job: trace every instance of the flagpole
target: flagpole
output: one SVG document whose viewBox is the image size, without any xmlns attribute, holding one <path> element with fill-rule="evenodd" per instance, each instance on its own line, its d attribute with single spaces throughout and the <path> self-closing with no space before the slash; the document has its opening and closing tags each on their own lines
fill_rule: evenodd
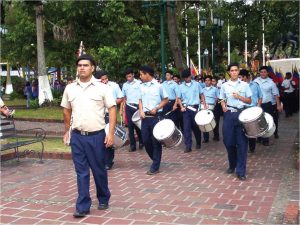
<svg viewBox="0 0 300 225">
<path fill-rule="evenodd" d="M 187 67 L 189 67 L 189 55 L 188 44 L 189 46 L 188 39 L 188 24 L 187 11 L 187 7 L 185 2 L 185 26 L 186 42 L 186 57 Z"/>
<path fill-rule="evenodd" d="M 245 53 L 244 57 L 245 59 L 245 63 L 247 66 L 247 61 L 248 63 L 247 58 L 247 24 L 245 24 Z"/>
<path fill-rule="evenodd" d="M 198 36 L 198 62 L 199 74 L 201 74 L 201 43 L 200 39 L 201 41 L 200 36 L 200 4 L 197 8 L 197 20 Z"/>
<path fill-rule="evenodd" d="M 263 61 L 263 65 L 267 65 L 265 63 L 265 36 L 264 32 L 265 32 L 264 15 L 264 10 L 263 8 L 262 23 L 262 53 Z"/>
<path fill-rule="evenodd" d="M 230 63 L 230 59 L 231 61 L 230 56 L 230 29 L 229 18 L 228 21 L 228 26 L 227 31 L 228 45 L 228 66 Z"/>
</svg>

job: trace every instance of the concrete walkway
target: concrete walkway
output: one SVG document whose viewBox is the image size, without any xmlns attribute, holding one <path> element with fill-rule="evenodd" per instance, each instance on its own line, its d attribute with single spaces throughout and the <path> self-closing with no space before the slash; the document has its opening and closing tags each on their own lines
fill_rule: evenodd
<svg viewBox="0 0 300 225">
<path fill-rule="evenodd" d="M 161 172 L 153 177 L 145 174 L 150 165 L 150 161 L 145 151 L 129 152 L 127 146 L 116 151 L 115 166 L 109 173 L 109 184 L 112 194 L 109 210 L 103 211 L 98 211 L 93 180 L 91 178 L 91 194 L 93 202 L 90 215 L 82 219 L 74 219 L 72 216 L 77 193 L 76 177 L 73 165 L 71 160 L 44 160 L 44 164 L 39 164 L 37 159 L 24 158 L 18 163 L 14 160 L 2 163 L 1 168 L 1 224 L 159 224 L 164 225 L 173 224 L 285 224 L 285 215 L 287 206 L 292 202 L 299 210 L 299 171 L 295 169 L 295 159 L 293 144 L 299 125 L 298 115 L 288 119 L 282 118 L 280 122 L 279 140 L 271 139 L 271 146 L 267 147 L 257 144 L 257 153 L 248 155 L 248 165 L 247 180 L 243 182 L 239 181 L 235 176 L 226 174 L 227 164 L 227 155 L 222 141 L 202 144 L 202 150 L 194 150 L 190 153 L 183 153 L 184 146 L 182 145 L 175 149 L 163 149 Z M 40 127 L 50 128 L 49 123 L 42 123 Z M 56 130 L 58 125 L 53 125 Z"/>
</svg>

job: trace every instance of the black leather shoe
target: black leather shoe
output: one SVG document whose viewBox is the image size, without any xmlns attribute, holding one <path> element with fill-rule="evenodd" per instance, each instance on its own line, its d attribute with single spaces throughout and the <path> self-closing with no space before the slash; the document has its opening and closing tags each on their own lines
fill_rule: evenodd
<svg viewBox="0 0 300 225">
<path fill-rule="evenodd" d="M 201 144 L 197 144 L 196 147 L 196 149 L 201 149 Z"/>
<path fill-rule="evenodd" d="M 264 145 L 262 146 L 269 146 L 269 144 L 270 143 L 266 142 L 261 143 Z"/>
<path fill-rule="evenodd" d="M 235 169 L 229 168 L 228 168 L 226 172 L 228 173 L 226 174 L 230 174 L 234 173 Z"/>
<path fill-rule="evenodd" d="M 109 204 L 107 203 L 102 203 L 104 204 L 99 204 L 98 206 L 98 210 L 105 210 L 109 208 Z"/>
<path fill-rule="evenodd" d="M 187 153 L 192 151 L 191 148 L 187 147 L 186 147 L 184 151 L 184 153 Z"/>
<path fill-rule="evenodd" d="M 237 178 L 242 181 L 245 181 L 246 180 L 246 176 L 242 175 L 244 176 L 241 175 L 237 175 Z"/>
<path fill-rule="evenodd" d="M 135 152 L 137 150 L 135 149 L 130 149 L 127 151 L 131 152 Z"/>
<path fill-rule="evenodd" d="M 159 173 L 159 170 L 153 171 L 154 170 L 150 170 L 145 173 L 148 175 L 153 175 Z"/>
<path fill-rule="evenodd" d="M 143 144 L 139 144 L 139 150 L 142 150 L 144 146 Z"/>
<path fill-rule="evenodd" d="M 111 165 L 107 165 L 105 166 L 106 170 L 111 170 L 114 164 L 114 163 L 113 161 Z"/>
<path fill-rule="evenodd" d="M 249 149 L 248 152 L 251 153 L 255 153 L 255 149 Z"/>
<path fill-rule="evenodd" d="M 89 214 L 89 210 L 88 212 L 82 212 L 76 211 L 73 213 L 73 217 L 76 218 L 82 218 Z"/>
<path fill-rule="evenodd" d="M 275 139 L 278 139 L 279 137 L 279 135 L 278 134 L 274 134 Z"/>
</svg>

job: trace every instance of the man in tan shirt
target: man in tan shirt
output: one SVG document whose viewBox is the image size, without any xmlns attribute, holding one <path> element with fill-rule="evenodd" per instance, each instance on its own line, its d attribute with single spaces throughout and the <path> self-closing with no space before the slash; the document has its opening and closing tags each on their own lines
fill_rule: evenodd
<svg viewBox="0 0 300 225">
<path fill-rule="evenodd" d="M 85 216 L 90 213 L 91 201 L 89 190 L 90 176 L 90 167 L 93 174 L 99 203 L 98 208 L 100 211 L 109 207 L 108 203 L 110 198 L 110 192 L 108 186 L 108 181 L 107 172 L 105 168 L 105 147 L 109 147 L 113 145 L 114 132 L 116 121 L 116 103 L 111 92 L 107 86 L 96 81 L 92 74 L 95 69 L 95 61 L 90 55 L 83 55 L 78 58 L 76 62 L 79 79 L 66 87 L 61 104 L 64 109 L 63 111 L 65 128 L 64 143 L 67 144 L 69 139 L 72 151 L 72 156 L 77 176 L 78 196 L 76 204 L 76 210 L 73 215 L 76 218 Z M 109 111 L 109 122 L 110 120 L 109 134 L 105 136 L 105 131 L 104 110 L 106 107 Z"/>
</svg>

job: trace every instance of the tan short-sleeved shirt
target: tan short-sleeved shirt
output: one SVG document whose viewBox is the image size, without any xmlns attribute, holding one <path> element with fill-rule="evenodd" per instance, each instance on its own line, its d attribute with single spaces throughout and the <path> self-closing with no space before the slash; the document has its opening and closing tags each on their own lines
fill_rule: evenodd
<svg viewBox="0 0 300 225">
<path fill-rule="evenodd" d="M 76 130 L 91 132 L 104 129 L 106 124 L 104 118 L 105 113 L 104 112 L 105 107 L 109 108 L 116 105 L 112 92 L 106 85 L 96 81 L 96 80 L 93 76 L 90 81 L 84 85 L 81 85 L 79 81 L 77 81 L 66 86 L 61 104 L 61 106 L 68 109 L 72 109 L 72 123 L 71 125 L 72 129 L 78 129 Z"/>
</svg>

